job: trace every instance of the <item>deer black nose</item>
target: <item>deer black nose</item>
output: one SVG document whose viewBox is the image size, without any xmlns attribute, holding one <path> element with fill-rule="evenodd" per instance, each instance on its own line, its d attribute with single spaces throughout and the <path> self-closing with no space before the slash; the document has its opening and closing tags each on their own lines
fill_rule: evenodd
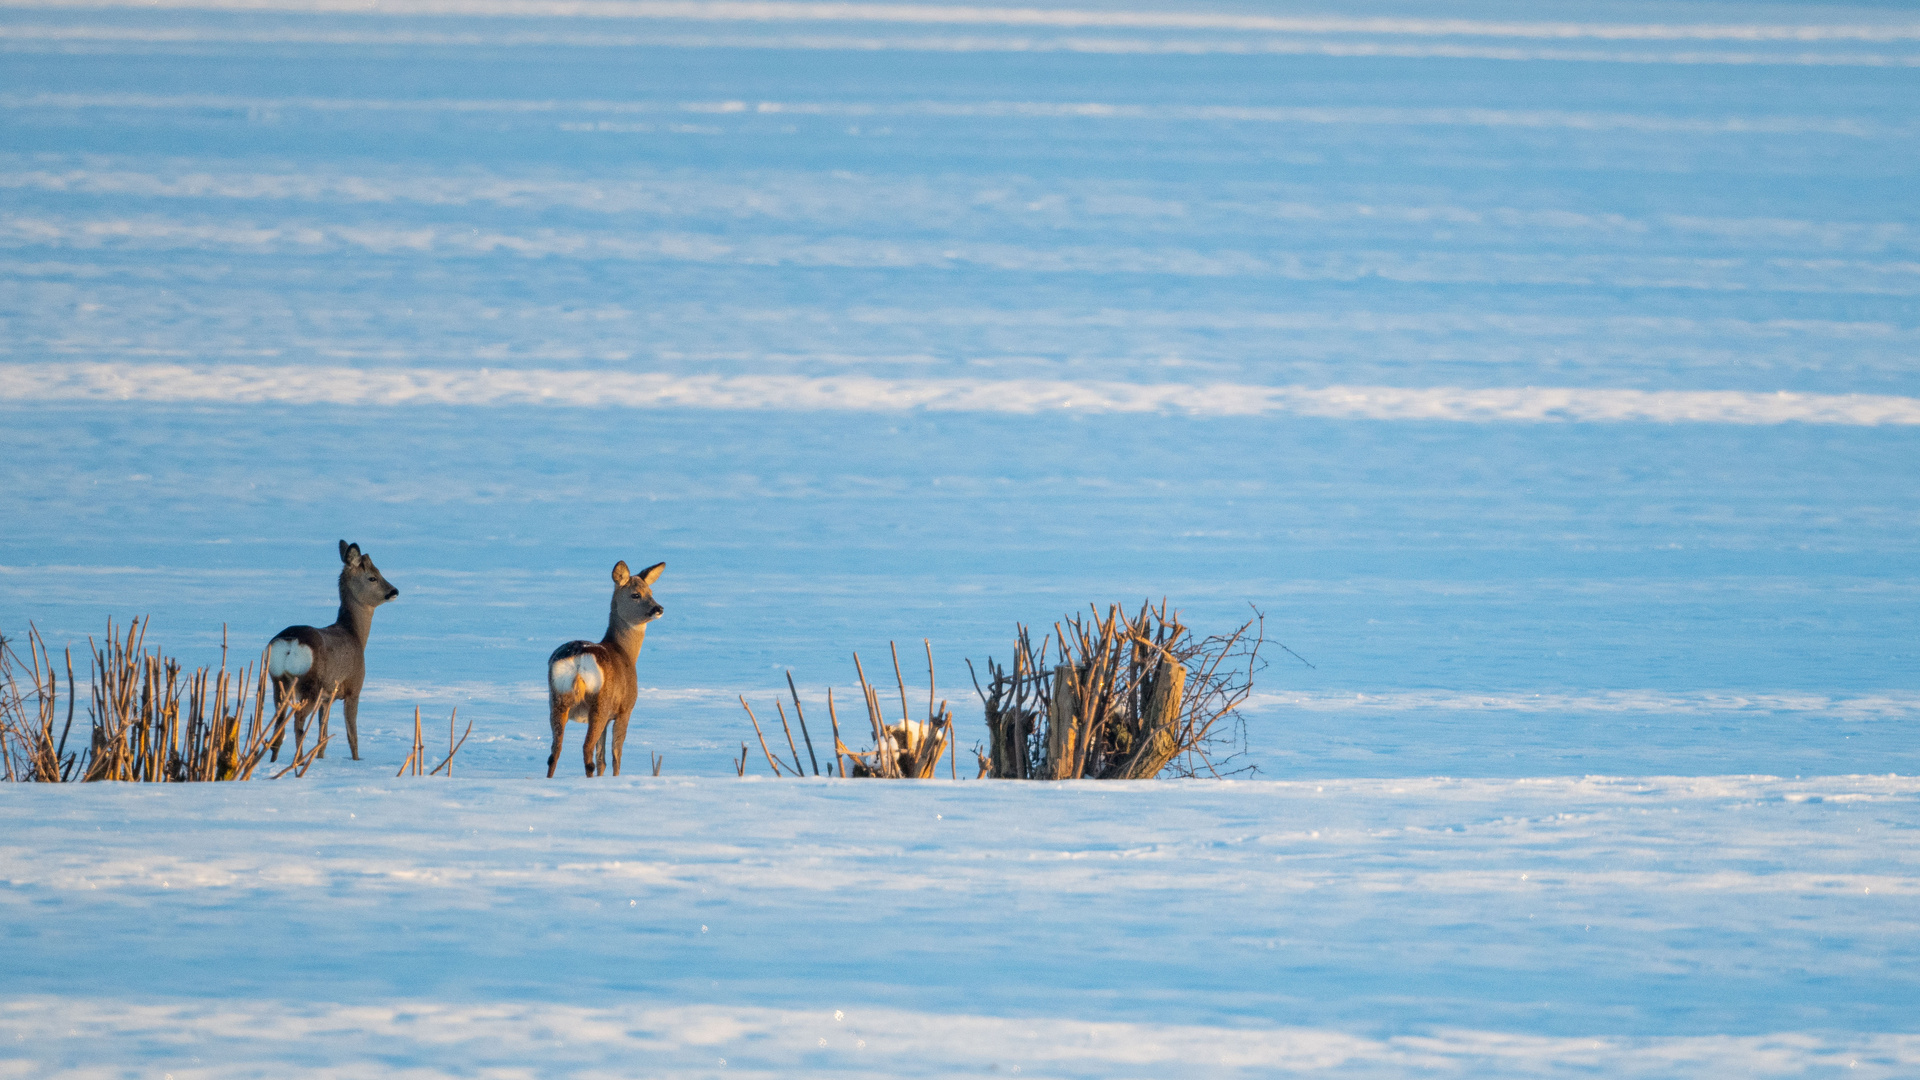
<svg viewBox="0 0 1920 1080">
<path fill-rule="evenodd" d="M 400 591 L 396 588 L 390 586 L 386 598 L 390 600 L 398 596 Z"/>
<path fill-rule="evenodd" d="M 650 613 L 652 617 L 658 617 L 664 614 L 664 608 L 657 604 L 653 604 Z"/>
</svg>

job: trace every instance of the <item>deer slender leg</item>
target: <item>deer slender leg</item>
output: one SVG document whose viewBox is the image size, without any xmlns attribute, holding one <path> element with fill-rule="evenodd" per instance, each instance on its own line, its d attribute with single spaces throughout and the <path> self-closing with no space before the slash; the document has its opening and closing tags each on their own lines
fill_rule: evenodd
<svg viewBox="0 0 1920 1080">
<path fill-rule="evenodd" d="M 357 743 L 357 709 L 359 692 L 356 688 L 343 702 L 343 713 L 352 760 L 360 760 Z"/>
<path fill-rule="evenodd" d="M 550 718 L 553 734 L 552 746 L 548 763 L 548 778 L 552 778 L 555 774 L 556 767 L 562 751 L 568 713 L 571 707 L 571 702 L 550 696 Z"/>
<path fill-rule="evenodd" d="M 294 718 L 295 760 L 304 752 L 304 741 L 308 726 L 308 721 L 317 703 L 313 702 L 302 701 L 295 705 Z"/>
<path fill-rule="evenodd" d="M 270 760 L 276 760 L 290 723 L 294 729 L 297 749 L 304 735 L 307 717 L 315 704 L 315 699 L 303 699 L 298 696 L 299 686 L 296 680 L 289 679 L 283 684 L 276 684 L 276 713 L 279 717 L 273 742 Z M 286 714 L 279 713 L 282 700 L 288 702 Z"/>
<path fill-rule="evenodd" d="M 611 727 L 610 741 L 611 747 L 612 774 L 616 777 L 620 776 L 624 744 L 631 715 L 630 709 L 614 718 Z"/>
<path fill-rule="evenodd" d="M 610 717 L 599 713 L 597 709 L 590 716 L 587 733 L 583 748 L 586 775 L 591 778 L 605 773 L 605 750 L 603 739 Z"/>
<path fill-rule="evenodd" d="M 328 694 L 321 702 L 318 709 L 318 718 L 315 727 L 316 746 L 317 750 L 316 758 L 325 758 L 325 744 L 328 733 L 331 709 L 333 702 L 332 695 Z"/>
<path fill-rule="evenodd" d="M 276 761 L 285 737 L 288 718 L 282 710 L 282 705 L 285 698 L 291 694 L 292 688 L 276 681 L 274 685 L 276 720 L 277 727 L 271 743 L 270 760 Z"/>
</svg>

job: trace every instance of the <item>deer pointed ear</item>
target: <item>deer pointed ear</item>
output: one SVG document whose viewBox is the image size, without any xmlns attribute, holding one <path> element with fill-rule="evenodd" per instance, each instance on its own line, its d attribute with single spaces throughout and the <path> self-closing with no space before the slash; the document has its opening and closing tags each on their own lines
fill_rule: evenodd
<svg viewBox="0 0 1920 1080">
<path fill-rule="evenodd" d="M 362 558 L 362 554 L 357 544 L 350 544 L 342 539 L 339 543 L 340 556 L 343 563 L 351 566 Z"/>
<path fill-rule="evenodd" d="M 627 565 L 623 560 L 616 563 L 612 570 L 612 579 L 617 587 L 624 586 L 630 580 L 631 575 Z"/>
<path fill-rule="evenodd" d="M 646 568 L 638 575 L 644 584 L 650 587 L 660 576 L 664 569 L 664 561 Z"/>
</svg>

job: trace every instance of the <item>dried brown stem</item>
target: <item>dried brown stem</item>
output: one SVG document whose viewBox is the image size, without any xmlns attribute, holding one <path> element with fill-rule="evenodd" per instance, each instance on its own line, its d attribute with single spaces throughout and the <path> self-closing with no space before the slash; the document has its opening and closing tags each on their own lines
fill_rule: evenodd
<svg viewBox="0 0 1920 1080">
<path fill-rule="evenodd" d="M 792 676 L 791 670 L 786 670 L 786 676 L 795 706 L 795 715 L 801 729 L 802 736 L 809 750 L 809 758 L 812 764 L 813 775 L 818 776 L 820 772 L 817 759 L 804 717 L 803 707 Z"/>
<path fill-rule="evenodd" d="M 437 775 L 444 767 L 450 779 L 453 774 L 452 767 L 453 759 L 457 753 L 464 745 L 473 728 L 473 724 L 471 720 L 456 744 L 452 742 L 452 734 L 457 717 L 457 707 L 450 713 L 450 747 L 446 759 L 439 765 L 434 767 L 427 775 Z"/>
<path fill-rule="evenodd" d="M 793 759 L 795 776 L 806 776 L 804 767 L 800 761 L 790 725 L 787 720 L 782 703 L 776 700 L 776 710 L 782 721 L 783 730 L 786 736 Z"/>
<path fill-rule="evenodd" d="M 755 731 L 774 776 L 778 777 L 781 773 L 780 767 L 768 748 L 763 734 L 755 716 L 742 695 L 740 701 L 752 722 Z"/>
</svg>

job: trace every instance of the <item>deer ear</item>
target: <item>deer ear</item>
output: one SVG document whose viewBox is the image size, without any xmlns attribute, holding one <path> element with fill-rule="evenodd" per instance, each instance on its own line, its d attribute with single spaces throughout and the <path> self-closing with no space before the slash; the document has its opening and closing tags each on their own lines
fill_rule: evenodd
<svg viewBox="0 0 1920 1080">
<path fill-rule="evenodd" d="M 362 554 L 357 544 L 350 544 L 342 539 L 339 543 L 340 556 L 343 563 L 351 566 L 362 558 Z"/>
<path fill-rule="evenodd" d="M 616 563 L 612 571 L 612 579 L 617 587 L 625 586 L 632 576 L 627 565 L 623 560 Z"/>
<path fill-rule="evenodd" d="M 664 569 L 664 561 L 645 569 L 638 575 L 644 584 L 650 587 L 660 576 Z"/>
</svg>

